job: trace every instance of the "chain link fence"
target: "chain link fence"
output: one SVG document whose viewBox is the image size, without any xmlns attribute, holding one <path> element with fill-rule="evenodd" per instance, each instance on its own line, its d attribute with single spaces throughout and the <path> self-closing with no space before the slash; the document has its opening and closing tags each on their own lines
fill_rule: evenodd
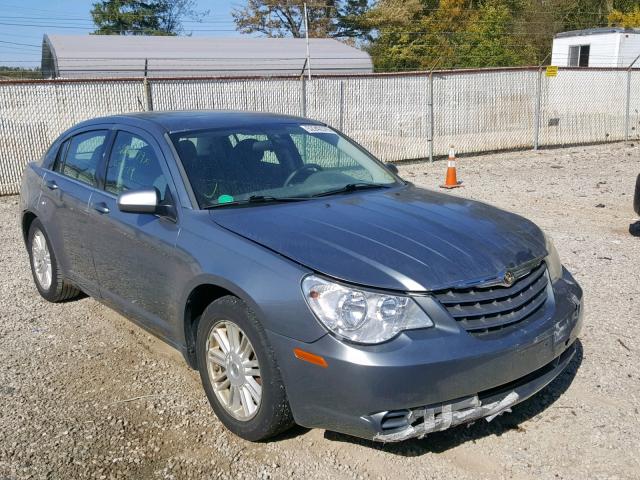
<svg viewBox="0 0 640 480">
<path fill-rule="evenodd" d="M 458 152 L 472 152 L 531 147 L 533 143 L 536 99 L 536 70 L 522 69 L 518 70 L 466 72 L 451 74 L 446 73 L 434 75 L 434 155 L 444 155 L 453 144 Z"/>
<path fill-rule="evenodd" d="M 399 74 L 379 74 L 306 78 L 239 79 L 193 78 L 123 80 L 43 81 L 0 82 L 0 195 L 18 193 L 21 172 L 27 162 L 39 158 L 59 134 L 79 121 L 103 115 L 145 110 L 220 109 L 263 111 L 309 117 L 323 121 L 343 131 L 385 161 L 427 159 L 446 154 L 452 144 L 459 153 L 465 153 L 636 139 L 640 139 L 640 70 L 608 69 L 561 69 L 557 77 L 548 77 L 538 68 L 522 68 Z"/>
<path fill-rule="evenodd" d="M 37 81 L 20 83 L 0 83 L 0 195 L 13 194 L 18 192 L 22 170 L 28 161 L 39 159 L 56 137 L 71 126 L 83 120 L 103 115 L 144 110 L 144 105 L 140 81 L 60 82 Z"/>
<path fill-rule="evenodd" d="M 539 139 L 540 145 L 560 145 L 625 140 L 625 109 L 628 74 L 625 70 L 589 72 L 585 70 L 561 71 L 557 77 L 542 77 L 541 94 L 540 134 Z"/>
</svg>

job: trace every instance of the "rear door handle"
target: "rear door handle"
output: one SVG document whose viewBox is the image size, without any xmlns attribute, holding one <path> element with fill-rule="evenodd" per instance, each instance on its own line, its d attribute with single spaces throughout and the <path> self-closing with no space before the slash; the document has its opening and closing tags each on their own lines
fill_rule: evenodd
<svg viewBox="0 0 640 480">
<path fill-rule="evenodd" d="M 96 211 L 101 214 L 108 214 L 110 210 L 104 202 L 100 202 L 93 205 L 93 209 Z"/>
<path fill-rule="evenodd" d="M 46 187 L 51 190 L 57 190 L 60 188 L 54 180 L 50 180 L 45 182 Z"/>
</svg>

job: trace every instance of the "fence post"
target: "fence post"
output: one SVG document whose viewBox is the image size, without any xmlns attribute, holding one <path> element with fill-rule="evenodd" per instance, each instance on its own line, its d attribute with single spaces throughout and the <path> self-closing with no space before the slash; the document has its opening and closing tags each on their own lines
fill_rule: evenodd
<svg viewBox="0 0 640 480">
<path fill-rule="evenodd" d="M 433 154 L 434 150 L 433 146 L 434 136 L 434 119 L 433 96 L 433 70 L 429 71 L 429 75 L 428 102 L 428 117 L 429 121 L 428 132 L 428 151 L 429 161 L 433 163 Z"/>
<path fill-rule="evenodd" d="M 540 66 L 537 73 L 536 100 L 534 126 L 534 134 L 533 149 L 538 151 L 539 145 L 540 116 L 541 114 L 541 99 L 542 77 L 542 67 Z"/>
<path fill-rule="evenodd" d="M 630 111 L 630 105 L 631 83 L 631 70 L 630 67 L 627 71 L 627 87 L 625 103 L 625 132 L 624 137 L 625 141 L 629 141 L 629 133 Z"/>
<path fill-rule="evenodd" d="M 300 83 L 301 88 L 300 93 L 300 99 L 301 117 L 306 117 L 307 107 L 306 102 L 306 80 L 304 74 L 302 74 L 300 78 L 301 78 Z"/>
<path fill-rule="evenodd" d="M 340 96 L 339 102 L 340 100 L 339 109 L 339 130 L 343 132 L 344 126 L 344 81 L 340 79 L 339 98 Z"/>
<path fill-rule="evenodd" d="M 635 63 L 640 59 L 640 54 L 630 64 L 627 70 L 627 89 L 625 103 L 625 141 L 629 141 L 629 134 L 630 112 L 630 107 L 631 85 L 631 77 L 632 69 Z"/>
<path fill-rule="evenodd" d="M 143 89 L 145 101 L 145 111 L 153 111 L 153 103 L 152 94 L 147 74 L 148 70 L 148 59 L 145 59 L 144 72 L 143 85 Z"/>
</svg>

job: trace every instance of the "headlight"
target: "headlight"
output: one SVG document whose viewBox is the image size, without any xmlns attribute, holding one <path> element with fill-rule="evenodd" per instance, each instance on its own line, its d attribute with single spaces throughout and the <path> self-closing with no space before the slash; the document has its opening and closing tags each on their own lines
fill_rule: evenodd
<svg viewBox="0 0 640 480">
<path fill-rule="evenodd" d="M 321 322 L 332 332 L 351 341 L 370 344 L 380 343 L 392 338 L 404 330 L 428 327 L 433 326 L 433 322 L 410 297 L 374 293 L 349 287 L 311 275 L 304 278 L 302 288 L 306 300 L 311 309 Z"/>
<path fill-rule="evenodd" d="M 545 239 L 547 254 L 545 260 L 551 281 L 554 282 L 562 277 L 562 265 L 557 251 L 551 239 L 545 233 Z"/>
</svg>

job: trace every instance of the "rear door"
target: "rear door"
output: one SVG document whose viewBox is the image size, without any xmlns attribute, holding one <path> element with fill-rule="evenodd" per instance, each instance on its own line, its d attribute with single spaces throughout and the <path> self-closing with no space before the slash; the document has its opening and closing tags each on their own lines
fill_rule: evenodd
<svg viewBox="0 0 640 480">
<path fill-rule="evenodd" d="M 116 131 L 104 174 L 104 190 L 92 196 L 90 210 L 94 232 L 93 252 L 102 295 L 104 299 L 126 314 L 140 321 L 157 335 L 170 339 L 175 328 L 171 321 L 181 315 L 177 310 L 177 295 L 182 291 L 175 283 L 175 278 L 184 278 L 178 273 L 188 267 L 175 248 L 179 230 L 179 219 L 171 219 L 152 214 L 137 214 L 118 211 L 117 196 L 124 191 L 157 188 L 163 201 L 176 205 L 175 190 L 162 152 L 152 136 L 144 131 L 131 127 L 126 129 Z"/>
<path fill-rule="evenodd" d="M 52 238 L 56 256 L 64 272 L 69 279 L 88 293 L 95 296 L 99 295 L 96 272 L 94 265 L 89 236 L 92 221 L 88 211 L 88 207 L 92 194 L 97 192 L 97 173 L 110 137 L 110 129 L 96 129 L 78 132 L 72 135 L 63 142 L 58 152 L 52 171 L 48 172 L 45 178 L 43 188 L 43 201 L 47 202 L 51 215 L 46 225 L 47 231 Z"/>
</svg>

